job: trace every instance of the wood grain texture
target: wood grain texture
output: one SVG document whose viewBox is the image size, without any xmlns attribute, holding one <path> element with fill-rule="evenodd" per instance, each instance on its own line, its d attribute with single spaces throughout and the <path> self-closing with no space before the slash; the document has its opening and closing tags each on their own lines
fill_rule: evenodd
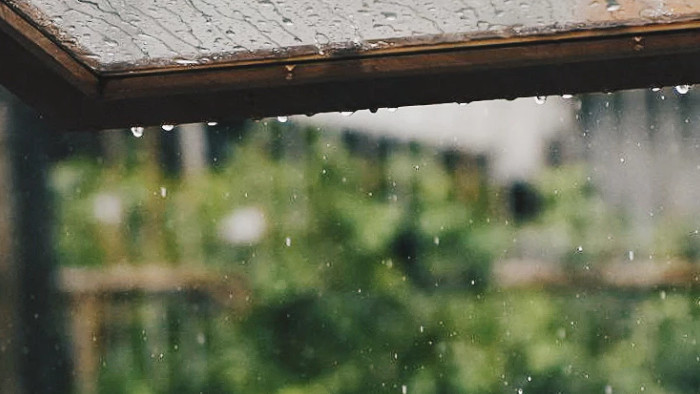
<svg viewBox="0 0 700 394">
<path fill-rule="evenodd" d="M 29 19 L 55 42 L 67 49 L 84 63 L 101 72 L 120 72 L 167 67 L 177 68 L 298 58 L 351 57 L 442 43 L 461 43 L 559 34 L 585 30 L 590 31 L 610 27 L 636 27 L 691 20 L 700 15 L 700 4 L 692 0 L 621 0 L 611 9 L 607 1 L 571 0 L 542 0 L 531 2 L 519 2 L 507 0 L 402 0 L 263 0 L 251 1 L 229 0 L 31 0 L 5 0 L 10 6 Z"/>
</svg>

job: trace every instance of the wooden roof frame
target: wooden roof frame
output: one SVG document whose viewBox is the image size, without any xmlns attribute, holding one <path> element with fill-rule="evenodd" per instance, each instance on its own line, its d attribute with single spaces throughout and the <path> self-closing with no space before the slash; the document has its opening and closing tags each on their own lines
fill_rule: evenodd
<svg viewBox="0 0 700 394">
<path fill-rule="evenodd" d="M 58 128 L 88 130 L 233 119 L 365 109 L 568 93 L 577 93 L 698 83 L 700 79 L 700 19 L 637 27 L 604 28 L 548 35 L 475 41 L 402 48 L 362 55 L 291 58 L 269 61 L 169 68 L 100 74 L 84 64 L 12 8 L 0 1 L 0 83 L 37 110 Z"/>
</svg>

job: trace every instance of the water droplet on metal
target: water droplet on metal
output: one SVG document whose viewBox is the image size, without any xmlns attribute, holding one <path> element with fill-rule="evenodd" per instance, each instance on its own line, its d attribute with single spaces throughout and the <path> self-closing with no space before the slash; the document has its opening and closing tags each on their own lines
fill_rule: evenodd
<svg viewBox="0 0 700 394">
<path fill-rule="evenodd" d="M 547 97 L 545 96 L 535 96 L 534 99 L 537 104 L 541 105 L 546 103 Z"/>
<path fill-rule="evenodd" d="M 142 136 L 144 132 L 144 128 L 139 126 L 134 126 L 136 127 L 131 127 L 131 133 L 137 138 L 143 137 Z"/>
</svg>

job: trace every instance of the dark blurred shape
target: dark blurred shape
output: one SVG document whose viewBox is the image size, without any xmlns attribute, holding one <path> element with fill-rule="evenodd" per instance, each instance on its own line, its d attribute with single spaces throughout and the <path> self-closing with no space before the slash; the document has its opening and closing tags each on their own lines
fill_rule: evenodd
<svg viewBox="0 0 700 394">
<path fill-rule="evenodd" d="M 71 368 L 63 338 L 62 310 L 54 280 L 55 258 L 53 250 L 51 212 L 46 180 L 51 134 L 39 116 L 4 90 L 0 89 L 0 119 L 0 160 L 6 168 L 0 183 L 9 197 L 6 201 L 8 206 L 1 208 L 8 216 L 0 219 L 9 221 L 9 250 L 1 251 L 5 258 L 0 263 L 0 284 L 4 285 L 1 296 L 15 305 L 0 305 L 8 310 L 0 311 L 0 328 L 1 366 L 11 369 L 9 376 L 0 375 L 2 392 L 37 393 L 70 393 L 71 382 L 70 375 Z"/>
<path fill-rule="evenodd" d="M 510 209 L 514 219 L 518 222 L 524 222 L 535 218 L 540 213 L 542 206 L 542 198 L 536 189 L 528 183 L 523 181 L 516 181 L 510 186 L 509 195 L 508 193 Z"/>
<path fill-rule="evenodd" d="M 562 141 L 558 140 L 550 141 L 549 147 L 547 151 L 547 164 L 553 167 L 558 167 L 562 165 L 564 160 L 563 155 L 563 145 Z"/>
<path fill-rule="evenodd" d="M 269 332 L 265 333 L 271 337 L 265 339 L 261 345 L 274 355 L 274 359 L 286 370 L 304 380 L 312 378 L 337 365 L 347 357 L 351 348 L 349 342 L 350 338 L 340 335 L 339 329 L 329 315 L 323 308 L 322 301 L 313 296 L 302 296 L 280 306 L 263 312 L 261 327 Z"/>
</svg>

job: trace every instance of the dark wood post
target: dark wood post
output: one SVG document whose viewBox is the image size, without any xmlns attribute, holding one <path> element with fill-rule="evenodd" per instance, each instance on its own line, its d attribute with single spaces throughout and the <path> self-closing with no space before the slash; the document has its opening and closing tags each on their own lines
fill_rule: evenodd
<svg viewBox="0 0 700 394">
<path fill-rule="evenodd" d="M 63 323 L 63 306 L 55 285 L 55 259 L 51 237 L 51 206 L 47 190 L 48 160 L 46 153 L 49 141 L 48 128 L 36 113 L 0 87 L 0 380 L 0 393 L 65 393 L 70 391 L 70 369 L 62 331 Z"/>
</svg>

